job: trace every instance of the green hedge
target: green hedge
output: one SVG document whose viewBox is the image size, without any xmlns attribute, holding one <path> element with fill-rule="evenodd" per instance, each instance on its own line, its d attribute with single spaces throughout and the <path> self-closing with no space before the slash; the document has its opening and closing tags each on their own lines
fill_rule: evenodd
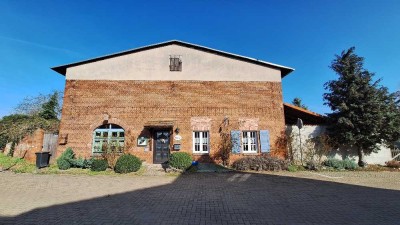
<svg viewBox="0 0 400 225">
<path fill-rule="evenodd" d="M 126 173 L 135 172 L 139 170 L 142 164 L 142 161 L 137 157 L 133 155 L 129 154 L 125 154 L 121 156 L 120 156 L 117 161 L 114 170 L 118 173 Z"/>
<path fill-rule="evenodd" d="M 169 160 L 169 165 L 174 168 L 184 170 L 186 170 L 191 166 L 192 162 L 192 158 L 188 153 L 182 152 L 171 153 Z"/>
</svg>

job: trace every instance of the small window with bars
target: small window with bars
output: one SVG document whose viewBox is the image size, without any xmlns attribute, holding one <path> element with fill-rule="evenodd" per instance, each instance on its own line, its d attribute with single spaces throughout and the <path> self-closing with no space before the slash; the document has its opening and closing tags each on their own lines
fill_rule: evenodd
<svg viewBox="0 0 400 225">
<path fill-rule="evenodd" d="M 182 71 L 182 63 L 181 56 L 170 56 L 170 71 Z"/>
<path fill-rule="evenodd" d="M 257 153 L 258 147 L 258 142 L 257 131 L 243 131 L 242 134 L 242 147 L 243 153 Z"/>
<path fill-rule="evenodd" d="M 194 131 L 193 134 L 193 153 L 209 153 L 209 132 L 207 131 Z"/>
</svg>

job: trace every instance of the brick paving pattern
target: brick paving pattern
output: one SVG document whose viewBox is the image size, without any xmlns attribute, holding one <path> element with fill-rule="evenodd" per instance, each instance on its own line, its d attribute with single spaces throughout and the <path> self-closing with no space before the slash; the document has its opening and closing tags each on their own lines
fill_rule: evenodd
<svg viewBox="0 0 400 225">
<path fill-rule="evenodd" d="M 0 224 L 244 224 L 400 224 L 400 187 L 399 187 L 400 173 L 395 172 L 367 173 L 325 173 L 321 175 L 307 172 L 295 173 L 269 173 L 265 174 L 245 173 L 204 173 L 186 174 L 178 177 L 164 176 L 88 176 L 15 174 L 4 171 L 0 176 Z M 384 188 L 375 187 L 380 181 Z"/>
</svg>

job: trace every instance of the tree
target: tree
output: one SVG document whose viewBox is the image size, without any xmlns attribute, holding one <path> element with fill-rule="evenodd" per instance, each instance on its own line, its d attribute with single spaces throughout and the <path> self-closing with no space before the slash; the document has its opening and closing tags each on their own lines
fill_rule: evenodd
<svg viewBox="0 0 400 225">
<path fill-rule="evenodd" d="M 60 114 L 60 92 L 55 91 L 53 94 L 47 96 L 40 94 L 38 96 L 25 98 L 18 106 L 15 110 L 17 113 L 6 116 L 0 119 L 0 149 L 3 149 L 8 142 L 15 146 L 27 135 L 32 133 L 39 128 L 49 132 L 58 132 L 59 121 L 58 118 Z M 10 155 L 12 155 L 14 151 L 10 151 Z"/>
<path fill-rule="evenodd" d="M 379 145 L 382 144 L 390 145 L 400 138 L 400 115 L 399 106 L 396 102 L 396 95 L 388 92 L 387 88 L 380 85 L 380 79 L 373 81 L 374 74 L 363 68 L 365 59 L 355 54 L 355 48 L 353 47 L 343 52 L 339 55 L 336 55 L 330 67 L 339 76 L 337 80 L 328 81 L 324 86 L 329 92 L 324 94 L 325 105 L 331 107 L 332 113 L 328 114 L 330 125 L 328 129 L 329 135 L 336 144 L 345 143 L 356 148 L 358 153 L 360 166 L 365 166 L 364 154 L 379 151 Z"/>
<path fill-rule="evenodd" d="M 298 107 L 308 110 L 308 107 L 306 105 L 302 104 L 302 100 L 299 98 L 297 97 L 293 99 L 292 104 Z"/>
<path fill-rule="evenodd" d="M 42 105 L 42 109 L 39 113 L 39 116 L 47 120 L 56 119 L 57 119 L 58 98 L 58 92 L 54 92 L 50 97 L 50 99 Z"/>
<path fill-rule="evenodd" d="M 44 104 L 49 102 L 52 98 L 52 97 L 56 96 L 57 100 L 57 104 L 55 106 L 55 111 L 57 115 L 57 118 L 60 118 L 61 113 L 62 99 L 63 93 L 60 91 L 54 91 L 50 94 L 46 95 L 42 94 L 38 94 L 37 96 L 31 97 L 25 97 L 22 102 L 20 102 L 14 110 L 15 114 L 20 114 L 32 116 L 39 115 L 43 110 L 43 106 Z"/>
</svg>

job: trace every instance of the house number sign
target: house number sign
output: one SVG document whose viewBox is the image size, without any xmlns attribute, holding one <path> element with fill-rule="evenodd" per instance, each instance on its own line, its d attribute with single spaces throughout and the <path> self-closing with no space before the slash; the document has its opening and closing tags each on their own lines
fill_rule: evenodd
<svg viewBox="0 0 400 225">
<path fill-rule="evenodd" d="M 178 134 L 178 136 L 177 134 L 174 138 L 174 140 L 179 141 L 183 138 Z"/>
</svg>

